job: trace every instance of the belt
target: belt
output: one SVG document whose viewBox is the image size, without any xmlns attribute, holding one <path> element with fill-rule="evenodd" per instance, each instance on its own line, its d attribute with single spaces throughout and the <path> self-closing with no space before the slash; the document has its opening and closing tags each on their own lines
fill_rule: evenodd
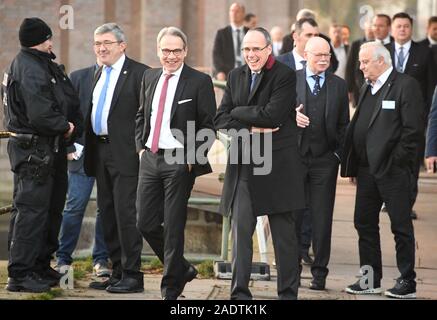
<svg viewBox="0 0 437 320">
<path fill-rule="evenodd" d="M 157 149 L 159 150 L 155 153 L 152 152 L 150 148 L 146 147 L 145 150 L 154 154 L 163 155 L 167 152 L 174 152 L 177 150 L 175 149 Z"/>
<path fill-rule="evenodd" d="M 109 136 L 107 135 L 99 135 L 101 136 L 97 136 L 96 135 L 97 139 L 98 142 L 107 144 L 110 143 Z"/>
</svg>

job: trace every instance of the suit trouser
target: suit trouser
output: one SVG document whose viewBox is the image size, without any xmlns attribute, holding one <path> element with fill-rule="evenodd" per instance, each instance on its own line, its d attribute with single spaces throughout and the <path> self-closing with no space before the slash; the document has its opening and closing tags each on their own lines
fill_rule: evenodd
<svg viewBox="0 0 437 320">
<path fill-rule="evenodd" d="M 415 261 L 415 242 L 413 224 L 410 216 L 411 208 L 410 193 L 411 179 L 411 175 L 408 168 L 403 168 L 393 165 L 384 177 L 378 178 L 369 173 L 369 167 L 360 167 L 358 171 L 357 180 L 357 187 L 354 222 L 359 236 L 359 244 L 360 264 L 362 267 L 367 265 L 373 267 L 375 283 L 378 285 L 383 276 L 379 228 L 379 214 L 382 203 L 385 202 L 391 223 L 391 230 L 394 235 L 396 246 L 396 258 L 398 268 L 401 274 L 401 278 L 405 280 L 414 280 L 416 276 L 414 269 Z"/>
<path fill-rule="evenodd" d="M 314 278 L 323 279 L 327 277 L 329 270 L 327 267 L 330 259 L 333 212 L 335 200 L 336 188 L 339 162 L 337 157 L 330 151 L 318 157 L 310 155 L 304 158 L 306 165 L 306 189 L 309 209 L 311 217 L 312 231 L 312 240 L 314 255 L 314 261 L 311 267 L 311 271 Z"/>
<path fill-rule="evenodd" d="M 232 235 L 233 241 L 231 299 L 238 300 L 248 300 L 252 299 L 252 295 L 249 289 L 250 276 L 252 267 L 253 249 L 252 239 L 256 226 L 257 219 L 253 211 L 248 182 L 240 177 L 234 197 L 232 208 Z M 295 217 L 292 212 L 284 213 L 272 214 L 268 216 L 271 232 L 278 273 L 277 288 L 279 299 L 297 299 L 299 282 L 298 251 L 298 247 L 296 234 Z"/>
<path fill-rule="evenodd" d="M 123 275 L 129 277 L 142 277 L 140 270 L 141 264 L 142 238 L 136 227 L 136 209 L 135 207 L 138 176 L 123 176 L 116 167 L 111 152 L 110 144 L 104 143 L 97 143 L 96 173 L 97 191 L 97 200 L 102 222 L 104 237 L 110 258 L 113 264 L 113 276 L 119 278 Z"/>
<path fill-rule="evenodd" d="M 312 229 L 312 222 L 311 213 L 309 209 L 303 209 L 298 213 L 296 213 L 302 216 L 300 220 L 300 222 L 296 224 L 297 228 L 297 232 L 299 243 L 300 254 L 308 254 L 309 248 L 311 247 Z"/>
<path fill-rule="evenodd" d="M 426 145 L 425 137 L 421 137 L 418 146 L 418 151 L 416 156 L 414 165 L 413 170 L 413 178 L 411 189 L 412 187 L 411 194 L 411 198 L 412 204 L 411 206 L 413 207 L 416 201 L 419 192 L 418 183 L 420 172 L 421 165 L 423 164 L 425 151 L 425 143 Z"/>
<path fill-rule="evenodd" d="M 184 282 L 184 275 L 190 265 L 184 257 L 184 234 L 187 216 L 187 205 L 194 183 L 195 177 L 193 173 L 188 171 L 188 165 L 184 163 L 178 164 L 168 164 L 164 155 L 154 154 L 146 150 L 142 155 L 140 165 L 137 199 L 138 229 L 149 244 L 164 266 L 163 276 L 161 284 L 161 292 L 163 297 L 170 295 L 180 295 L 182 290 L 181 286 Z"/>
<path fill-rule="evenodd" d="M 14 175 L 14 191 L 13 210 L 10 223 L 9 238 L 9 258 L 8 271 L 10 277 L 22 277 L 31 272 L 43 271 L 49 268 L 52 255 L 58 249 L 58 236 L 62 219 L 62 213 L 65 202 L 67 187 L 67 163 L 65 151 L 52 155 L 53 159 L 52 171 L 44 183 L 39 183 L 24 172 L 29 169 L 27 164 L 23 164 Z"/>
</svg>

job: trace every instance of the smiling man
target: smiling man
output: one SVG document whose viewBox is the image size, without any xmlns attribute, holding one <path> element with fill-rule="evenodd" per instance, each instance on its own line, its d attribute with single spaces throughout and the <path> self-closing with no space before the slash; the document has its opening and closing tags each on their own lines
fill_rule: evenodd
<svg viewBox="0 0 437 320">
<path fill-rule="evenodd" d="M 106 282 L 91 282 L 90 287 L 114 293 L 143 292 L 143 275 L 140 271 L 142 243 L 141 235 L 136 228 L 136 191 L 139 161 L 135 149 L 135 117 L 139 104 L 139 97 L 142 75 L 148 67 L 132 60 L 125 56 L 125 51 L 127 47 L 125 36 L 121 28 L 114 23 L 108 23 L 97 28 L 94 34 L 94 49 L 97 57 L 104 66 L 97 72 L 97 79 L 92 96 L 92 104 L 89 109 L 85 123 L 86 127 L 84 168 L 87 175 L 96 177 L 97 187 L 97 199 L 103 225 L 104 236 L 110 258 L 113 264 L 113 274 Z"/>
<path fill-rule="evenodd" d="M 201 159 L 193 159 L 187 154 L 197 152 L 202 143 L 196 142 L 196 134 L 203 129 L 209 129 L 214 139 L 206 141 L 208 151 L 215 139 L 213 123 L 213 119 L 216 109 L 215 97 L 211 77 L 193 69 L 184 63 L 188 53 L 187 36 L 177 27 L 168 27 L 161 30 L 157 38 L 157 51 L 162 67 L 145 71 L 140 96 L 140 107 L 136 120 L 136 147 L 139 154 L 140 164 L 137 202 L 138 228 L 164 266 L 164 270 L 161 286 L 162 297 L 166 300 L 176 300 L 183 291 L 186 284 L 196 277 L 197 271 L 184 257 L 184 232 L 187 216 L 187 205 L 196 177 L 213 171 L 208 162 Z M 194 130 L 190 130 L 190 126 L 194 126 Z M 202 156 L 206 159 L 206 151 Z"/>
<path fill-rule="evenodd" d="M 269 174 L 257 175 L 253 172 L 257 169 L 252 158 L 250 164 L 232 163 L 230 158 L 227 167 L 220 209 L 222 215 L 229 216 L 232 210 L 232 229 L 233 245 L 231 299 L 243 300 L 253 299 L 249 287 L 253 250 L 252 237 L 256 226 L 257 216 L 268 214 L 275 251 L 278 274 L 278 295 L 280 299 L 297 299 L 299 282 L 298 257 L 294 210 L 305 208 L 302 161 L 297 148 L 297 128 L 295 119 L 296 81 L 295 72 L 283 64 L 275 61 L 272 52 L 272 43 L 268 31 L 262 28 L 254 28 L 247 33 L 243 42 L 243 53 L 247 65 L 231 71 L 222 101 L 215 118 L 216 128 L 231 131 L 247 132 L 251 131 L 253 135 L 261 135 L 270 139 L 273 151 L 265 155 L 271 163 L 271 170 Z M 240 139 L 233 138 L 232 142 L 238 149 L 239 159 L 243 158 L 243 147 Z M 250 138 L 250 151 L 254 147 Z"/>
</svg>

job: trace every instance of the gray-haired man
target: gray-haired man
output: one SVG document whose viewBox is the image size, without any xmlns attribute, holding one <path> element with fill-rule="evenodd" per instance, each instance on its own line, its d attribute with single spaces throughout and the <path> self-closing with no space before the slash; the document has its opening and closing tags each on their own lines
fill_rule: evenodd
<svg viewBox="0 0 437 320">
<path fill-rule="evenodd" d="M 379 213 L 383 201 L 386 205 L 396 244 L 396 254 L 397 264 L 400 274 L 395 286 L 384 293 L 388 296 L 395 298 L 416 298 L 416 287 L 414 266 L 415 262 L 415 245 L 413 225 L 411 218 L 410 184 L 419 141 L 423 133 L 423 123 L 422 119 L 423 101 L 421 95 L 416 94 L 421 90 L 415 78 L 397 72 L 393 67 L 389 52 L 381 43 L 376 41 L 363 44 L 359 53 L 360 67 L 368 84 L 362 87 L 357 108 L 346 134 L 341 173 L 344 177 L 356 178 L 357 188 L 354 223 L 359 237 L 360 266 L 366 271 L 362 279 L 346 288 L 346 292 L 353 294 L 381 294 L 382 265 L 379 230 Z"/>
<path fill-rule="evenodd" d="M 85 154 L 84 163 L 85 173 L 89 176 L 95 176 L 97 183 L 97 199 L 103 225 L 104 237 L 113 266 L 112 276 L 106 282 L 92 282 L 90 287 L 107 291 L 113 293 L 143 292 L 143 275 L 140 271 L 142 243 L 141 236 L 136 228 L 136 210 L 135 205 L 139 163 L 135 148 L 135 117 L 139 104 L 139 98 L 142 76 L 147 67 L 126 57 L 125 50 L 127 46 L 124 34 L 120 27 L 113 23 L 108 23 L 97 28 L 94 34 L 94 48 L 96 55 L 103 65 L 97 74 L 97 78 L 92 96 L 92 105 L 89 109 L 85 123 Z"/>
<path fill-rule="evenodd" d="M 213 171 L 206 158 L 206 152 L 215 140 L 213 117 L 216 110 L 215 97 L 211 77 L 193 69 L 184 63 L 188 51 L 186 35 L 176 27 L 168 27 L 161 30 L 157 38 L 157 51 L 162 67 L 148 70 L 144 74 L 141 92 L 141 100 L 136 122 L 136 145 L 140 160 L 140 165 L 137 202 L 138 228 L 164 265 L 164 270 L 161 286 L 162 297 L 166 300 L 176 300 L 183 291 L 185 284 L 196 277 L 197 271 L 184 257 L 184 231 L 186 222 L 188 201 L 196 177 Z M 197 154 L 202 143 L 196 141 L 196 136 L 200 129 L 208 129 L 212 138 L 205 142 L 208 148 L 202 154 L 203 159 L 197 158 Z M 196 157 L 191 157 L 192 153 L 196 153 Z M 193 132 L 188 128 L 193 125 Z"/>
</svg>

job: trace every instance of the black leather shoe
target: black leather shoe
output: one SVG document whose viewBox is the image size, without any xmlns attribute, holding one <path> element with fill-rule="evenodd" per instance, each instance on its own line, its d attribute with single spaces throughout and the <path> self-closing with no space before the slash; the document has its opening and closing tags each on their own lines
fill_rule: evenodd
<svg viewBox="0 0 437 320">
<path fill-rule="evenodd" d="M 163 300 L 177 300 L 177 296 L 171 295 L 167 295 L 163 297 Z"/>
<path fill-rule="evenodd" d="M 55 287 L 55 286 L 59 285 L 61 279 L 63 275 L 52 268 L 51 267 L 47 267 L 46 269 L 36 271 L 34 274 L 37 279 L 41 282 L 45 282 L 47 284 L 51 287 Z"/>
<path fill-rule="evenodd" d="M 325 279 L 319 279 L 313 278 L 311 282 L 310 283 L 309 289 L 314 290 L 321 291 L 325 290 L 326 283 Z"/>
<path fill-rule="evenodd" d="M 8 278 L 8 282 L 6 288 L 8 291 L 15 292 L 21 292 L 40 293 L 50 291 L 50 287 L 47 283 L 39 281 L 34 274 L 21 278 Z"/>
<path fill-rule="evenodd" d="M 39 282 L 47 284 L 50 287 L 54 287 L 60 284 L 60 279 L 52 278 L 43 273 L 34 273 L 34 276 Z"/>
<path fill-rule="evenodd" d="M 102 282 L 98 281 L 91 282 L 89 285 L 90 288 L 98 290 L 106 290 L 109 286 L 114 285 L 120 281 L 121 280 L 120 278 L 115 276 L 112 276 L 106 280 Z"/>
<path fill-rule="evenodd" d="M 301 255 L 301 260 L 303 265 L 312 265 L 314 261 L 313 260 L 309 255 L 308 252 L 302 252 Z"/>
<path fill-rule="evenodd" d="M 111 285 L 106 288 L 106 291 L 112 293 L 140 293 L 144 291 L 144 284 L 142 275 L 135 278 L 133 277 L 127 277 L 123 276 L 121 280 L 115 284 Z"/>
<path fill-rule="evenodd" d="M 412 220 L 416 220 L 418 218 L 417 213 L 415 210 L 412 210 L 410 214 L 410 216 Z"/>
<path fill-rule="evenodd" d="M 181 286 L 181 289 L 180 294 L 182 294 L 186 284 L 194 279 L 195 279 L 198 274 L 198 272 L 194 266 L 192 265 L 190 265 L 184 275 L 184 281 Z"/>
</svg>

